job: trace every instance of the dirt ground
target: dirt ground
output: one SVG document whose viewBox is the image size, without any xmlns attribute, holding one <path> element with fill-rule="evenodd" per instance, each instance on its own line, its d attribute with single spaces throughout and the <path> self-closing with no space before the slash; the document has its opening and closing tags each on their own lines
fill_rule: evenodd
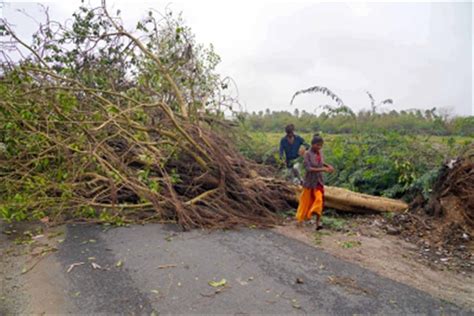
<svg viewBox="0 0 474 316">
<path fill-rule="evenodd" d="M 339 258 L 356 263 L 383 276 L 426 292 L 436 297 L 465 307 L 474 308 L 474 281 L 472 273 L 465 271 L 457 271 L 450 269 L 449 260 L 445 261 L 429 262 L 417 245 L 405 241 L 401 237 L 387 234 L 383 226 L 384 217 L 379 215 L 364 216 L 345 218 L 336 218 L 330 217 L 329 225 L 325 224 L 325 229 L 316 232 L 314 224 L 308 223 L 299 228 L 290 217 L 284 226 L 278 226 L 274 230 L 284 235 L 301 241 L 305 243 L 319 248 Z"/>
<path fill-rule="evenodd" d="M 36 311 L 47 305 L 49 313 L 57 313 L 61 312 L 53 308 L 57 306 L 62 306 L 66 303 L 61 301 L 61 289 L 50 286 L 48 273 L 57 267 L 54 260 L 44 260 L 57 251 L 58 246 L 64 239 L 64 227 L 48 228 L 38 223 L 26 222 L 14 225 L 8 225 L 0 223 L 0 275 L 2 280 L 0 288 L 0 315 L 8 315 L 3 309 L 10 310 L 15 310 L 22 314 L 37 314 Z M 24 306 L 28 309 L 17 309 L 18 306 Z M 14 271 L 18 273 L 10 273 Z M 24 304 L 27 300 L 28 304 Z"/>
</svg>

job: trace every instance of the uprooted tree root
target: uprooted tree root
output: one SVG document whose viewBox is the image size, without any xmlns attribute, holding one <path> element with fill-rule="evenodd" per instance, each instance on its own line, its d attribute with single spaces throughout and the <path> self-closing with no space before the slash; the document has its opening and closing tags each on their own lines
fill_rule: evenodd
<svg viewBox="0 0 474 316">
<path fill-rule="evenodd" d="M 453 264 L 463 269 L 474 270 L 472 254 L 474 250 L 474 148 L 471 148 L 459 158 L 443 167 L 434 185 L 430 198 L 425 200 L 421 195 L 412 202 L 409 213 L 395 215 L 391 224 L 398 225 L 404 237 L 418 243 L 427 251 L 432 250 L 436 255 L 444 260 L 458 261 Z M 454 256 L 454 260 L 448 259 Z"/>
<path fill-rule="evenodd" d="M 28 47 L 7 27 L 8 34 L 32 53 L 34 57 L 15 64 L 3 63 L 1 82 L 0 116 L 3 126 L 0 132 L 0 196 L 0 209 L 4 218 L 17 219 L 49 216 L 51 220 L 77 219 L 106 221 L 119 218 L 124 221 L 175 221 L 185 228 L 198 227 L 222 228 L 237 225 L 273 225 L 279 221 L 276 211 L 290 208 L 289 201 L 295 192 L 277 180 L 268 181 L 269 169 L 252 163 L 236 151 L 223 132 L 227 128 L 220 115 L 212 116 L 212 109 L 203 108 L 207 100 L 197 99 L 195 89 L 183 90 L 173 76 L 175 70 L 163 64 L 165 59 L 160 56 L 138 37 L 124 30 L 117 19 L 110 17 L 104 7 L 85 12 L 89 22 L 105 34 L 85 36 L 77 46 L 56 47 L 50 56 L 60 53 L 67 57 L 72 54 L 79 71 L 75 73 L 40 54 L 60 42 L 64 33 L 50 35 L 41 43 L 42 49 Z M 129 68 L 136 69 L 146 65 L 148 71 L 158 77 L 159 83 L 152 83 L 149 77 L 140 80 L 136 78 L 124 83 L 124 77 L 101 86 L 89 80 L 102 72 L 100 58 L 91 54 L 92 48 L 118 48 L 122 50 L 116 65 L 122 66 L 130 60 L 141 60 L 141 64 L 134 64 Z M 181 77 L 180 82 L 193 79 Z M 127 68 L 120 73 L 127 74 Z"/>
</svg>

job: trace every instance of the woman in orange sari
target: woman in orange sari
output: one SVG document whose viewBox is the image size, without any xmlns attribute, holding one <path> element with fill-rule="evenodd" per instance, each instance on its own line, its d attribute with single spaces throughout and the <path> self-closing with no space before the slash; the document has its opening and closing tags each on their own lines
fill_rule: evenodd
<svg viewBox="0 0 474 316">
<path fill-rule="evenodd" d="M 314 213 L 316 216 L 316 229 L 318 230 L 322 229 L 320 222 L 324 206 L 324 187 L 323 172 L 331 173 L 335 170 L 331 165 L 324 163 L 323 155 L 321 151 L 324 141 L 322 137 L 317 134 L 313 138 L 311 144 L 311 149 L 306 152 L 304 156 L 304 166 L 306 170 L 306 174 L 303 184 L 303 191 L 301 195 L 296 216 L 298 223 L 310 219 Z"/>
</svg>

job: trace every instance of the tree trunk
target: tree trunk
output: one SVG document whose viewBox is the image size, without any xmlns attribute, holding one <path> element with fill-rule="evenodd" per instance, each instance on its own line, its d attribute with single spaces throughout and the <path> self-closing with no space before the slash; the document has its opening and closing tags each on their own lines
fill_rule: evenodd
<svg viewBox="0 0 474 316">
<path fill-rule="evenodd" d="M 330 186 L 324 186 L 325 194 L 325 206 L 331 208 L 342 211 L 361 212 L 369 210 L 369 211 L 384 212 L 403 212 L 408 209 L 408 204 L 400 200 L 392 199 L 354 192 L 346 189 Z M 296 195 L 296 199 L 299 199 L 299 196 L 302 190 L 302 187 L 295 187 Z"/>
</svg>

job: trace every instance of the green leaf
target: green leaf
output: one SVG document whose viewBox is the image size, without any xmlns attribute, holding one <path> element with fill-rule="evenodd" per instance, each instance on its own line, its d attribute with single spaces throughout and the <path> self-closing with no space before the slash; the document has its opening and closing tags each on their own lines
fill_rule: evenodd
<svg viewBox="0 0 474 316">
<path fill-rule="evenodd" d="M 118 108 L 115 106 L 110 106 L 107 108 L 107 112 L 110 113 L 118 114 L 120 112 Z"/>
<path fill-rule="evenodd" d="M 209 285 L 213 287 L 221 287 L 226 285 L 227 283 L 226 279 L 223 279 L 217 282 L 218 281 L 209 281 Z"/>
</svg>

